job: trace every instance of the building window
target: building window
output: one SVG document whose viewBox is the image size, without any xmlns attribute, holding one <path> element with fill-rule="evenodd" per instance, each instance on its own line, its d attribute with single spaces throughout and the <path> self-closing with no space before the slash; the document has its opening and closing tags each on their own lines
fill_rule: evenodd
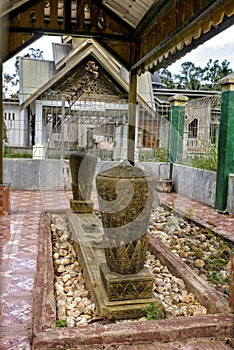
<svg viewBox="0 0 234 350">
<path fill-rule="evenodd" d="M 198 134 L 198 119 L 196 118 L 192 120 L 190 124 L 189 122 L 188 131 L 189 131 L 188 133 L 188 137 L 191 138 L 197 138 Z"/>
</svg>

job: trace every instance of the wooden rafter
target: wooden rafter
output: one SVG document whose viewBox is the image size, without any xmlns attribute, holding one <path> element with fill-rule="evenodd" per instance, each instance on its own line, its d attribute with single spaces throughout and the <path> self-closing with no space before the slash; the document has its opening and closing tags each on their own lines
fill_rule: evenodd
<svg viewBox="0 0 234 350">
<path fill-rule="evenodd" d="M 45 0 L 37 0 L 35 1 L 29 1 L 27 7 L 25 3 L 20 9 L 12 11 L 9 15 L 9 19 L 6 15 L 2 20 L 2 28 L 6 28 L 8 38 L 8 44 L 2 50 L 1 58 L 5 61 L 17 52 L 17 48 L 22 49 L 22 46 L 36 35 L 48 34 L 71 35 L 83 37 L 101 38 L 105 40 L 121 43 L 129 44 L 132 33 L 129 31 L 133 29 L 128 24 L 122 25 L 122 21 L 118 21 L 116 15 L 111 15 L 108 9 L 105 11 L 94 2 L 90 0 L 80 0 L 71 12 L 72 0 L 58 0 L 50 1 L 50 6 L 49 11 L 45 6 Z M 121 50 L 119 56 L 123 58 L 123 62 L 129 62 L 129 54 L 128 50 Z M 87 7 L 89 10 L 89 14 L 84 13 Z M 124 46 L 121 44 L 119 46 Z"/>
</svg>

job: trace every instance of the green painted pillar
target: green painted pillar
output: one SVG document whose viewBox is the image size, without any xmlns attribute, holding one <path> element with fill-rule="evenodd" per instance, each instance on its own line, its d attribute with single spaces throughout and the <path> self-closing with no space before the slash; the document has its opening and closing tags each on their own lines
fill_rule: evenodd
<svg viewBox="0 0 234 350">
<path fill-rule="evenodd" d="M 222 98 L 220 118 L 219 138 L 218 149 L 218 165 L 217 172 L 216 191 L 215 208 L 220 211 L 225 211 L 227 206 L 228 186 L 228 178 L 229 174 L 234 173 L 234 74 L 231 74 L 226 77 L 220 80 L 219 83 L 222 87 Z"/>
<path fill-rule="evenodd" d="M 169 116 L 169 135 L 168 140 L 169 160 L 172 162 L 181 162 L 183 157 L 183 148 L 184 128 L 185 106 L 186 102 L 188 101 L 188 97 L 184 96 L 176 95 L 168 99 L 170 103 L 171 108 Z"/>
</svg>

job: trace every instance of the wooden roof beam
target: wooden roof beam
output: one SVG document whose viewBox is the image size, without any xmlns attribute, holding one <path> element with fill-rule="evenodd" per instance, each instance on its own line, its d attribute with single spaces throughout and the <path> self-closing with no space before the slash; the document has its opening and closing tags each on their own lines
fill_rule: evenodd
<svg viewBox="0 0 234 350">
<path fill-rule="evenodd" d="M 163 66 L 167 66 L 183 55 L 195 48 L 202 43 L 234 23 L 234 13 L 233 0 L 217 0 L 213 1 L 207 0 L 202 0 L 200 3 L 201 7 L 197 8 L 197 2 L 186 2 L 183 0 L 177 0 L 172 7 L 168 8 L 158 20 L 137 40 L 137 57 L 131 69 L 137 69 L 138 73 L 142 73 L 146 70 L 153 70 L 158 69 Z M 177 12 L 181 8 L 181 13 Z"/>
</svg>

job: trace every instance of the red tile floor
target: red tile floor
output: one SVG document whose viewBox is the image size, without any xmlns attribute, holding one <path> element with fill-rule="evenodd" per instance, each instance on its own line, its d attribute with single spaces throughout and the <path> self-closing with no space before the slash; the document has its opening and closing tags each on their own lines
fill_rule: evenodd
<svg viewBox="0 0 234 350">
<path fill-rule="evenodd" d="M 31 335 L 32 313 L 32 300 L 34 280 L 34 276 L 36 269 L 38 234 L 40 215 L 42 210 L 49 209 L 65 209 L 69 207 L 69 199 L 72 198 L 71 192 L 47 191 L 42 192 L 36 191 L 11 191 L 10 196 L 10 214 L 0 216 L 0 295 L 0 350 L 26 350 L 31 349 L 30 343 Z M 160 194 L 160 199 L 172 204 L 177 209 L 192 213 L 192 215 L 201 220 L 207 222 L 218 230 L 224 231 L 234 239 L 234 217 L 217 213 L 211 208 L 172 193 L 173 194 Z M 97 199 L 94 192 L 92 198 L 97 208 Z"/>
<path fill-rule="evenodd" d="M 40 214 L 43 209 L 61 209 L 69 207 L 69 200 L 70 192 L 42 192 L 26 191 L 20 192 L 16 191 L 12 191 L 10 195 L 10 213 L 0 217 L 0 292 L 1 296 L 0 303 L 0 349 L 4 350 L 9 349 L 15 350 L 22 349 L 26 350 L 31 348 L 30 344 L 32 317 L 32 301 L 34 280 L 34 276 L 36 269 L 38 238 L 38 233 Z"/>
</svg>

